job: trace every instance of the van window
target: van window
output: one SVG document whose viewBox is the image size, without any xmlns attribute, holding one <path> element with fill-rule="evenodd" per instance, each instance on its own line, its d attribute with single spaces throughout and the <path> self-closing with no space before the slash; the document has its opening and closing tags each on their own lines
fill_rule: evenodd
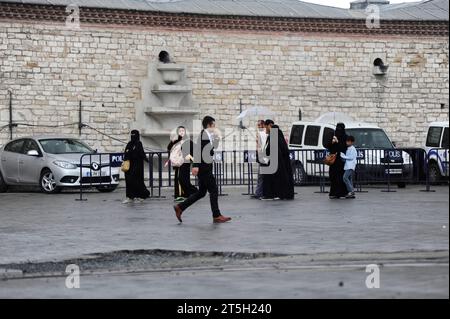
<svg viewBox="0 0 450 319">
<path fill-rule="evenodd" d="M 357 148 L 378 149 L 391 149 L 395 147 L 393 145 L 386 134 L 382 129 L 368 128 L 356 128 L 354 129 L 347 129 L 346 131 L 347 135 L 351 135 L 354 136 L 355 140 L 354 146 Z"/>
<path fill-rule="evenodd" d="M 294 125 L 292 128 L 290 139 L 289 143 L 292 144 L 301 145 L 302 143 L 303 133 L 304 129 L 304 125 Z"/>
<path fill-rule="evenodd" d="M 442 132 L 442 127 L 430 127 L 428 131 L 427 139 L 426 144 L 427 147 L 440 147 L 441 134 Z"/>
<path fill-rule="evenodd" d="M 441 146 L 443 148 L 444 148 L 448 149 L 449 147 L 449 129 L 447 126 L 444 130 Z"/>
<path fill-rule="evenodd" d="M 319 139 L 319 135 L 321 127 L 319 126 L 315 126 L 309 125 L 306 130 L 305 137 L 304 145 L 313 146 L 317 146 L 318 144 Z"/>
<path fill-rule="evenodd" d="M 23 146 L 25 140 L 18 140 L 10 143 L 6 146 L 5 147 L 5 151 L 16 153 L 21 153 Z"/>
<path fill-rule="evenodd" d="M 325 127 L 323 133 L 322 144 L 325 149 L 326 147 L 330 142 L 331 144 L 332 139 L 334 135 L 334 130 L 330 128 Z"/>
</svg>

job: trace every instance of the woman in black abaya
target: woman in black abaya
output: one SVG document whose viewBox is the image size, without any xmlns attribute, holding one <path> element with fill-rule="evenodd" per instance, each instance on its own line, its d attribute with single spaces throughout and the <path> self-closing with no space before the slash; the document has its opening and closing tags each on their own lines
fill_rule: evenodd
<svg viewBox="0 0 450 319">
<path fill-rule="evenodd" d="M 346 153 L 347 147 L 346 143 L 347 135 L 345 131 L 345 125 L 342 123 L 338 123 L 336 126 L 335 135 L 332 140 L 328 143 L 327 148 L 331 154 L 336 154 L 336 159 L 333 165 L 331 165 L 329 169 L 330 187 L 330 191 L 329 195 L 330 199 L 336 199 L 341 197 L 345 197 L 347 193 L 347 189 L 343 180 L 344 170 L 344 166 L 345 162 L 341 159 L 340 154 L 341 152 Z"/>
<path fill-rule="evenodd" d="M 268 137 L 265 152 L 267 156 L 270 156 L 271 152 L 276 152 L 278 161 L 278 165 L 274 174 L 268 174 L 264 175 L 263 190 L 263 199 L 294 199 L 294 183 L 291 162 L 289 155 L 289 150 L 283 133 L 277 125 L 270 125 L 269 131 L 273 129 L 277 130 L 276 136 L 278 143 L 278 150 L 270 143 L 270 137 Z"/>
<path fill-rule="evenodd" d="M 122 203 L 128 203 L 135 199 L 141 201 L 142 201 L 150 196 L 150 193 L 147 189 L 144 182 L 144 161 L 149 162 L 144 151 L 142 143 L 140 140 L 140 136 L 139 131 L 135 130 L 131 130 L 131 141 L 126 145 L 124 156 L 124 160 L 130 160 L 130 169 L 125 173 L 126 189 L 126 195 L 127 199 Z"/>
</svg>

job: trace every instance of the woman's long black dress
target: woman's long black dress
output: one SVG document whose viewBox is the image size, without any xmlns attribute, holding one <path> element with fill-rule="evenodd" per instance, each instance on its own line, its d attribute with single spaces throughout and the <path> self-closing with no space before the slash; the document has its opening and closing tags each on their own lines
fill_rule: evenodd
<svg viewBox="0 0 450 319">
<path fill-rule="evenodd" d="M 289 155 L 289 150 L 282 131 L 276 126 L 272 127 L 278 129 L 278 149 L 272 149 L 269 136 L 267 140 L 266 156 L 270 156 L 271 152 L 277 152 L 278 160 L 278 164 L 276 172 L 273 174 L 267 174 L 263 175 L 263 197 L 267 198 L 294 199 L 294 183 L 291 163 Z"/>
<path fill-rule="evenodd" d="M 329 197 L 344 197 L 348 194 L 347 189 L 343 180 L 344 172 L 344 168 L 345 162 L 341 159 L 340 154 L 341 152 L 345 153 L 347 149 L 346 142 L 347 135 L 346 135 L 345 131 L 341 132 L 336 131 L 336 136 L 339 142 L 334 144 L 331 142 L 326 146 L 330 153 L 331 154 L 337 154 L 334 164 L 329 167 L 330 188 Z"/>
<path fill-rule="evenodd" d="M 148 162 L 146 155 L 143 148 L 142 142 L 138 141 L 132 142 L 127 143 L 124 155 L 124 160 L 130 160 L 130 167 L 129 171 L 125 173 L 126 189 L 126 197 L 131 199 L 140 198 L 144 199 L 149 197 L 150 193 L 146 187 L 144 181 L 144 160 Z"/>
<path fill-rule="evenodd" d="M 186 162 L 179 167 L 173 167 L 174 171 L 174 194 L 175 198 L 182 197 L 187 198 L 191 195 L 197 192 L 197 188 L 191 184 L 190 177 L 191 166 L 190 162 Z M 186 140 L 182 146 L 182 151 L 184 158 L 188 155 L 193 155 L 193 144 L 192 140 Z M 173 146 L 182 140 L 182 136 L 178 136 L 180 137 L 175 141 L 170 142 L 167 148 L 169 152 L 172 150 Z"/>
</svg>

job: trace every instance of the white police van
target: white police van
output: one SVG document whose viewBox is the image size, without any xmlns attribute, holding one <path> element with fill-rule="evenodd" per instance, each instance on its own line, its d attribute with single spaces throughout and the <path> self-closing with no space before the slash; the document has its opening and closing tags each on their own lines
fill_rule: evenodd
<svg viewBox="0 0 450 319">
<path fill-rule="evenodd" d="M 428 171 L 429 181 L 433 183 L 439 182 L 445 177 L 449 178 L 449 122 L 434 122 L 429 125 L 424 149 L 426 152 L 428 160 Z"/>
<path fill-rule="evenodd" d="M 392 182 L 397 183 L 399 187 L 404 187 L 406 179 L 412 176 L 413 169 L 412 160 L 409 154 L 401 150 L 397 150 L 383 129 L 373 124 L 358 122 L 343 113 L 334 112 L 323 115 L 314 121 L 297 121 L 292 124 L 289 141 L 289 147 L 291 151 L 291 159 L 293 163 L 295 181 L 301 185 L 307 183 L 309 177 L 328 176 L 328 166 L 322 164 L 326 154 L 323 151 L 331 140 L 334 134 L 336 123 L 343 122 L 346 127 L 346 133 L 355 137 L 355 146 L 358 151 L 358 171 L 363 173 L 368 180 L 378 180 L 382 181 L 389 177 Z M 299 153 L 295 150 L 304 150 Z"/>
</svg>

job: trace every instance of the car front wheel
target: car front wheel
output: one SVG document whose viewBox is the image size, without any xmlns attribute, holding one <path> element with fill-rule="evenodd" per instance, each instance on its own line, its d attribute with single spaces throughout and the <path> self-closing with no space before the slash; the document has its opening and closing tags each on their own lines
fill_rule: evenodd
<svg viewBox="0 0 450 319">
<path fill-rule="evenodd" d="M 55 178 L 53 174 L 49 169 L 45 169 L 41 174 L 40 179 L 40 187 L 43 192 L 48 194 L 52 194 L 57 193 L 61 191 L 61 188 L 56 186 L 56 182 Z"/>
</svg>

